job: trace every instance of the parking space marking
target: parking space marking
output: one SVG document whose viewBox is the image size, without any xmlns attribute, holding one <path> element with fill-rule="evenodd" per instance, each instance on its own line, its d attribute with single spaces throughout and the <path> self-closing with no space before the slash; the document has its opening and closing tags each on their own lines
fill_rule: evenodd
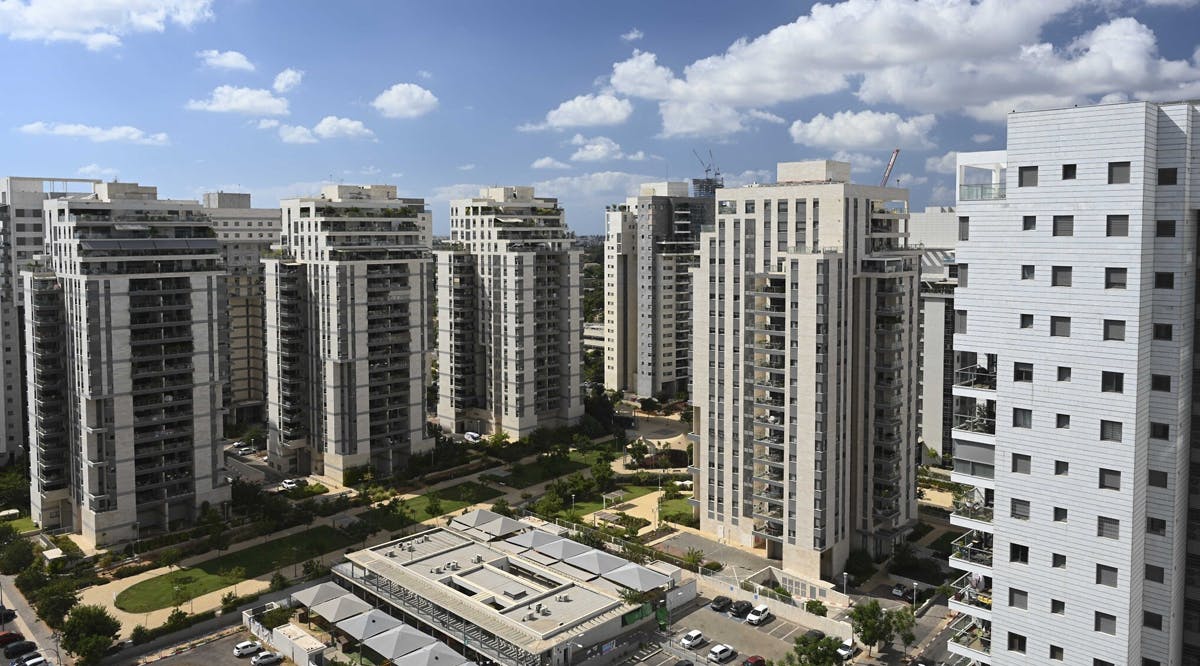
<svg viewBox="0 0 1200 666">
<path fill-rule="evenodd" d="M 792 629 L 782 636 L 778 637 L 782 640 L 787 641 L 796 633 L 802 628 L 797 626 Z"/>
</svg>

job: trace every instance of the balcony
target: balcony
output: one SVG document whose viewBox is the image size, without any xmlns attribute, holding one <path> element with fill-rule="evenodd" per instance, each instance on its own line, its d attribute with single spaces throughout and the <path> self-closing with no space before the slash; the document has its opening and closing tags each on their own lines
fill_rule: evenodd
<svg viewBox="0 0 1200 666">
<path fill-rule="evenodd" d="M 765 522 L 756 522 L 753 528 L 753 533 L 758 536 L 768 539 L 782 542 L 782 535 L 783 529 L 781 526 L 771 523 Z"/>
<path fill-rule="evenodd" d="M 964 571 L 990 576 L 993 559 L 992 535 L 984 532 L 972 530 L 951 542 L 952 550 L 949 560 L 951 566 Z"/>
<path fill-rule="evenodd" d="M 991 531 L 994 512 L 994 507 L 986 504 L 980 496 L 955 499 L 950 519 L 951 524 L 969 529 Z"/>
<path fill-rule="evenodd" d="M 959 186 L 959 201 L 971 201 L 1002 200 L 1006 198 L 1006 185 L 1001 183 L 995 184 L 965 184 Z"/>
<path fill-rule="evenodd" d="M 990 652 L 991 630 L 989 621 L 976 619 L 968 615 L 963 615 L 950 624 L 951 638 L 947 645 L 947 649 L 952 653 L 990 663 Z"/>
<path fill-rule="evenodd" d="M 989 621 L 993 602 L 990 580 L 986 577 L 976 574 L 966 573 L 950 585 L 955 589 L 949 601 L 950 608 L 958 612 L 967 614 Z"/>
<path fill-rule="evenodd" d="M 983 414 L 956 414 L 953 415 L 953 429 L 957 430 L 988 435 L 995 435 L 995 419 Z"/>
</svg>

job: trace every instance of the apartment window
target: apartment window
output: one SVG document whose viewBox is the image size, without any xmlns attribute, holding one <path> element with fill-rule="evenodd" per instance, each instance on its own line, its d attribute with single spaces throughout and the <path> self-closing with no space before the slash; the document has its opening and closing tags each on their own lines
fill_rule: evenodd
<svg viewBox="0 0 1200 666">
<path fill-rule="evenodd" d="M 1119 539 L 1119 530 L 1120 520 L 1102 516 L 1097 517 L 1097 536 L 1100 537 L 1114 539 Z"/>
<path fill-rule="evenodd" d="M 1073 236 L 1073 216 L 1053 216 L 1053 225 L 1052 236 Z"/>
<path fill-rule="evenodd" d="M 1170 272 L 1156 272 L 1154 286 L 1157 289 L 1174 289 L 1174 274 Z"/>
<path fill-rule="evenodd" d="M 1146 522 L 1146 529 L 1147 533 L 1160 536 L 1165 536 L 1166 530 L 1166 523 L 1165 519 L 1151 517 L 1147 517 Z"/>
<path fill-rule="evenodd" d="M 1056 460 L 1055 465 L 1054 474 L 1058 476 L 1064 476 L 1069 474 L 1069 462 L 1060 460 Z"/>
<path fill-rule="evenodd" d="M 1051 286 L 1059 286 L 1068 287 L 1072 286 L 1072 267 L 1066 266 L 1053 266 L 1051 276 Z"/>
<path fill-rule="evenodd" d="M 1057 380 L 1064 382 L 1070 382 L 1072 373 L 1070 367 L 1064 366 L 1057 366 Z"/>
<path fill-rule="evenodd" d="M 955 325 L 954 333 L 967 333 L 967 310 L 955 309 L 954 327 Z"/>
<path fill-rule="evenodd" d="M 1112 635 L 1116 635 L 1116 618 L 1112 615 L 1097 611 L 1095 612 L 1094 629 L 1096 631 Z"/>
<path fill-rule="evenodd" d="M 1150 429 L 1150 437 L 1154 439 L 1159 439 L 1166 440 L 1170 438 L 1170 427 L 1168 423 L 1155 422 L 1151 422 Z"/>
<path fill-rule="evenodd" d="M 1063 164 L 1062 167 L 1062 180 L 1074 180 L 1076 177 L 1076 164 Z"/>
<path fill-rule="evenodd" d="M 1122 442 L 1122 423 L 1113 421 L 1101 420 L 1101 440 L 1105 441 Z"/>
<path fill-rule="evenodd" d="M 1121 471 L 1101 468 L 1098 475 L 1098 487 L 1101 489 L 1120 490 L 1121 484 Z"/>
<path fill-rule="evenodd" d="M 1029 555 L 1028 547 L 1024 545 L 1014 543 L 1010 543 L 1010 562 L 1027 564 Z"/>
<path fill-rule="evenodd" d="M 1008 650 L 1024 654 L 1026 651 L 1026 637 L 1012 632 L 1008 632 L 1007 637 Z"/>
<path fill-rule="evenodd" d="M 1014 382 L 1029 382 L 1033 381 L 1033 363 L 1015 362 L 1014 365 Z"/>
<path fill-rule="evenodd" d="M 1121 320 L 1104 320 L 1103 325 L 1103 340 L 1108 340 L 1121 341 L 1125 340 L 1125 321 Z"/>
<path fill-rule="evenodd" d="M 1021 265 L 1021 280 L 1033 280 L 1035 277 L 1035 265 Z"/>
<path fill-rule="evenodd" d="M 1105 269 L 1105 289 L 1125 289 L 1127 284 L 1127 268 L 1115 268 L 1109 267 Z"/>
<path fill-rule="evenodd" d="M 1054 507 L 1053 512 L 1053 518 L 1054 522 L 1066 522 L 1068 518 L 1068 509 L 1064 507 Z"/>
<path fill-rule="evenodd" d="M 1020 314 L 1020 328 L 1024 329 L 1028 329 L 1032 328 L 1034 323 L 1034 319 L 1032 314 Z"/>
<path fill-rule="evenodd" d="M 1025 408 L 1013 408 L 1012 419 L 1013 428 L 1032 428 L 1032 410 Z"/>
<path fill-rule="evenodd" d="M 1177 168 L 1158 168 L 1158 180 L 1157 184 L 1160 186 L 1168 186 L 1177 184 Z"/>
<path fill-rule="evenodd" d="M 1059 661 L 1064 661 L 1064 650 L 1061 646 L 1049 645 L 1049 659 Z"/>
<path fill-rule="evenodd" d="M 1070 414 L 1056 414 L 1056 428 L 1063 429 L 1070 429 Z"/>
<path fill-rule="evenodd" d="M 1070 337 L 1070 332 L 1071 318 L 1062 316 L 1051 316 L 1050 336 L 1055 337 Z"/>
<path fill-rule="evenodd" d="M 1009 588 L 1009 606 L 1021 609 L 1027 609 L 1028 600 L 1028 596 L 1026 591 L 1013 588 Z"/>
<path fill-rule="evenodd" d="M 1156 374 L 1152 374 L 1151 379 L 1151 389 L 1154 391 L 1170 392 L 1171 388 L 1171 377 L 1168 375 Z"/>
<path fill-rule="evenodd" d="M 969 217 L 958 217 L 958 241 L 969 241 Z"/>
<path fill-rule="evenodd" d="M 1163 619 L 1161 614 L 1148 611 L 1143 611 L 1143 626 L 1148 628 L 1162 631 L 1162 623 Z"/>
<path fill-rule="evenodd" d="M 1011 461 L 1011 470 L 1013 473 L 1030 474 L 1031 470 L 1031 456 L 1024 454 L 1013 453 Z"/>
<path fill-rule="evenodd" d="M 1128 237 L 1129 218 L 1128 215 L 1108 215 L 1106 225 L 1106 235 L 1109 237 Z"/>
<path fill-rule="evenodd" d="M 1116 666 L 1111 662 L 1095 658 L 1093 660 L 1093 666 Z"/>
<path fill-rule="evenodd" d="M 1157 660 L 1152 659 L 1143 657 L 1142 660 L 1141 666 L 1161 666 L 1161 663 Z"/>
<path fill-rule="evenodd" d="M 1170 324 L 1154 324 L 1153 329 L 1153 336 L 1154 340 L 1165 341 L 1171 341 L 1173 338 L 1173 326 Z"/>
<path fill-rule="evenodd" d="M 1096 584 L 1112 587 L 1117 587 L 1118 583 L 1118 572 L 1117 568 L 1097 563 L 1096 568 L 1095 580 Z"/>
<path fill-rule="evenodd" d="M 1108 184 L 1126 184 L 1130 182 L 1130 162 L 1110 162 L 1108 165 Z"/>
<path fill-rule="evenodd" d="M 1023 216 L 1022 227 L 1023 230 L 1027 231 L 1036 229 L 1036 216 Z"/>
<path fill-rule="evenodd" d="M 1038 185 L 1038 166 L 1020 166 L 1018 172 L 1018 187 L 1034 187 Z"/>
<path fill-rule="evenodd" d="M 1175 237 L 1175 220 L 1156 220 L 1156 237 Z"/>
<path fill-rule="evenodd" d="M 1061 600 L 1055 599 L 1051 599 L 1050 608 L 1050 612 L 1053 614 L 1057 614 L 1061 615 L 1065 613 L 1065 602 Z"/>
<path fill-rule="evenodd" d="M 1116 372 L 1102 371 L 1102 384 L 1101 388 L 1102 392 L 1123 393 L 1123 373 Z"/>
<path fill-rule="evenodd" d="M 1158 470 L 1148 470 L 1148 485 L 1152 487 L 1164 488 L 1168 488 L 1168 474 L 1166 471 Z"/>
<path fill-rule="evenodd" d="M 1165 569 L 1161 566 L 1146 564 L 1145 567 L 1145 579 L 1152 582 L 1163 583 L 1165 579 Z"/>
<path fill-rule="evenodd" d="M 1052 568 L 1061 569 L 1066 569 L 1067 558 L 1065 554 L 1053 553 L 1052 556 Z"/>
<path fill-rule="evenodd" d="M 749 214 L 754 214 L 756 211 L 756 202 L 752 200 L 745 200 L 744 203 L 744 213 Z"/>
</svg>

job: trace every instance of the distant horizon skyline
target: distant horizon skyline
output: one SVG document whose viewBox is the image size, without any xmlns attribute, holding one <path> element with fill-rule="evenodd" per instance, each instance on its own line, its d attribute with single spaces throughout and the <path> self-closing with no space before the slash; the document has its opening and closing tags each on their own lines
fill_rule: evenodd
<svg viewBox="0 0 1200 666">
<path fill-rule="evenodd" d="M 894 147 L 902 149 L 892 180 L 909 189 L 912 209 L 952 204 L 955 151 L 1003 148 L 1007 112 L 1140 99 L 1155 101 L 1200 97 L 1200 43 L 1189 28 L 1200 21 L 1198 0 L 850 0 L 829 4 L 768 0 L 749 6 L 742 3 L 616 0 L 603 6 L 535 0 L 511 6 L 479 1 L 410 4 L 347 0 L 334 10 L 324 5 L 289 5 L 285 12 L 258 0 L 13 0 L 0 4 L 0 57 L 10 64 L 8 84 L 15 102 L 0 109 L 3 173 L 127 180 L 156 185 L 165 197 L 197 199 L 206 191 L 249 192 L 259 207 L 274 207 L 282 197 L 315 195 L 323 183 L 394 184 L 402 195 L 425 197 L 434 215 L 436 234 L 448 230 L 447 202 L 492 184 L 529 185 L 563 203 L 567 224 L 579 234 L 602 234 L 604 205 L 621 202 L 643 182 L 698 178 L 711 161 L 732 185 L 772 181 L 776 162 L 821 159 L 851 161 L 856 182 L 877 183 Z"/>
</svg>

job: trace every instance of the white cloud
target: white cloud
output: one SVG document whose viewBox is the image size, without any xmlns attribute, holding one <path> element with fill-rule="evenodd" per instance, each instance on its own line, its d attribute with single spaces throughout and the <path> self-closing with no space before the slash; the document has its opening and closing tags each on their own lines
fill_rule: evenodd
<svg viewBox="0 0 1200 666">
<path fill-rule="evenodd" d="M 205 66 L 218 69 L 254 71 L 255 67 L 244 54 L 237 51 L 221 51 L 212 49 L 197 52 L 196 56 L 202 59 Z"/>
<path fill-rule="evenodd" d="M 279 136 L 284 143 L 297 144 L 310 144 L 318 141 L 313 135 L 312 131 L 303 126 L 281 125 L 278 129 Z"/>
<path fill-rule="evenodd" d="M 95 143 L 123 142 L 147 145 L 163 146 L 170 142 L 167 133 L 148 133 L 138 128 L 130 126 L 117 126 L 106 128 L 81 124 L 51 123 L 37 121 L 19 127 L 20 132 L 32 135 L 50 135 L 85 138 Z"/>
<path fill-rule="evenodd" d="M 433 78 L 432 72 L 425 70 L 418 70 L 417 74 L 419 78 L 425 80 L 429 80 Z"/>
<path fill-rule="evenodd" d="M 282 94 L 290 91 L 301 83 L 304 75 L 304 71 L 291 68 L 286 68 L 278 73 L 275 78 L 272 86 L 274 91 Z"/>
<path fill-rule="evenodd" d="M 569 169 L 570 165 L 553 158 L 554 157 L 547 156 L 536 159 L 531 165 L 531 168 L 538 169 Z"/>
<path fill-rule="evenodd" d="M 739 173 L 733 174 L 724 174 L 723 179 L 726 187 L 740 187 L 756 183 L 761 184 L 769 184 L 775 181 L 775 172 L 767 169 L 761 169 L 757 170 L 745 170 Z"/>
<path fill-rule="evenodd" d="M 635 27 L 620 36 L 623 41 L 629 42 L 638 41 L 644 37 L 644 32 Z"/>
<path fill-rule="evenodd" d="M 381 170 L 377 167 L 373 165 L 369 165 L 359 170 L 359 174 L 366 176 L 372 176 L 380 174 Z"/>
<path fill-rule="evenodd" d="M 265 119 L 260 119 L 256 124 L 257 129 L 272 129 L 277 127 L 280 125 L 280 121 L 276 119 L 270 118 Z"/>
<path fill-rule="evenodd" d="M 312 132 L 321 139 L 342 138 L 373 138 L 375 134 L 360 121 L 330 115 L 325 117 L 314 126 Z"/>
<path fill-rule="evenodd" d="M 91 50 L 100 50 L 121 45 L 121 36 L 140 33 L 163 33 L 168 23 L 187 28 L 212 18 L 212 0 L 7 0 L 0 2 L 0 34 L 7 34 L 11 39 L 50 42 L 73 42 L 81 44 Z"/>
<path fill-rule="evenodd" d="M 615 195 L 623 197 L 636 193 L 642 183 L 656 181 L 654 177 L 617 171 L 605 171 L 573 176 L 562 176 L 534 183 L 535 189 L 549 196 L 593 197 L 603 195 Z"/>
<path fill-rule="evenodd" d="M 991 134 L 983 133 L 979 133 L 971 135 L 971 141 L 977 144 L 982 144 L 990 142 L 995 137 Z"/>
<path fill-rule="evenodd" d="M 910 173 L 900 173 L 898 174 L 892 174 L 889 185 L 892 186 L 905 188 L 924 184 L 928 182 L 929 178 L 925 176 L 917 176 Z"/>
<path fill-rule="evenodd" d="M 849 149 L 881 149 L 894 147 L 909 148 L 929 148 L 934 145 L 927 136 L 936 123 L 935 117 L 929 114 L 903 118 L 894 113 L 883 113 L 867 110 L 862 112 L 840 111 L 831 117 L 821 113 L 808 121 L 796 120 L 788 130 L 796 143 L 817 147 Z"/>
<path fill-rule="evenodd" d="M 393 172 L 390 174 L 390 178 L 396 179 L 401 178 L 405 175 L 404 174 L 403 172 Z"/>
<path fill-rule="evenodd" d="M 397 83 L 379 94 L 372 103 L 373 107 L 386 117 L 391 118 L 415 118 L 430 112 L 438 107 L 438 98 L 428 90 L 418 85 L 410 83 Z"/>
<path fill-rule="evenodd" d="M 925 162 L 925 171 L 930 172 L 944 174 L 955 174 L 957 166 L 957 151 L 950 151 L 941 156 L 928 157 Z"/>
<path fill-rule="evenodd" d="M 457 169 L 461 171 L 470 171 L 475 169 L 476 165 L 472 163 L 468 163 L 470 164 L 466 164 L 458 166 Z"/>
<path fill-rule="evenodd" d="M 653 156 L 649 156 L 643 151 L 638 151 L 634 153 L 625 153 L 618 143 L 605 136 L 586 137 L 581 134 L 575 134 L 568 143 L 579 148 L 570 156 L 569 160 L 586 162 L 622 159 L 633 161 L 643 161 L 652 157 L 661 159 Z"/>
<path fill-rule="evenodd" d="M 836 161 L 849 162 L 853 171 L 868 171 L 884 167 L 885 162 L 882 158 L 862 153 L 857 153 L 840 150 L 832 154 L 831 159 Z"/>
<path fill-rule="evenodd" d="M 546 114 L 544 122 L 522 125 L 518 129 L 522 131 L 534 131 L 548 129 L 618 125 L 626 121 L 632 113 L 633 107 L 629 101 L 605 93 L 580 95 L 564 102 Z"/>
<path fill-rule="evenodd" d="M 117 169 L 109 167 L 103 167 L 95 163 L 91 163 L 78 169 L 76 173 L 81 177 L 99 179 L 113 179 L 120 173 Z"/>
<path fill-rule="evenodd" d="M 956 201 L 956 196 L 953 187 L 945 183 L 939 183 L 932 188 L 929 203 L 931 205 L 954 205 Z"/>
<path fill-rule="evenodd" d="M 287 100 L 273 95 L 269 90 L 222 85 L 214 89 L 208 100 L 189 100 L 185 108 L 193 110 L 240 113 L 258 115 L 287 115 L 289 112 Z"/>
</svg>

